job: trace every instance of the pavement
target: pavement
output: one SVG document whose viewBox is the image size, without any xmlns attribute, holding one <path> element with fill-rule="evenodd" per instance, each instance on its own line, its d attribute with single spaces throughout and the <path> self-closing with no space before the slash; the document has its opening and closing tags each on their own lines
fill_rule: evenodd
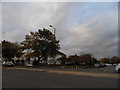
<svg viewBox="0 0 120 90">
<path fill-rule="evenodd" d="M 118 88 L 118 79 L 120 78 L 116 78 L 116 74 L 112 75 L 112 74 L 100 73 L 102 74 L 98 73 L 98 74 L 86 72 L 77 72 L 71 71 L 53 70 L 40 69 L 32 68 L 26 68 L 14 67 L 12 68 L 3 68 L 2 75 L 2 87 L 5 88 Z"/>
</svg>

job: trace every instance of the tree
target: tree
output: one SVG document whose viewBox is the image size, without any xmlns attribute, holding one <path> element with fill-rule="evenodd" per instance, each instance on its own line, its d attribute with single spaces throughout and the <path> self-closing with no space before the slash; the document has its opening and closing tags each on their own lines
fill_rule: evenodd
<svg viewBox="0 0 120 90">
<path fill-rule="evenodd" d="M 0 41 L 0 59 L 2 56 L 2 43 Z"/>
<path fill-rule="evenodd" d="M 67 62 L 69 62 L 71 64 L 75 65 L 81 62 L 80 59 L 80 57 L 75 54 L 76 55 L 71 55 L 67 58 Z"/>
<path fill-rule="evenodd" d="M 105 64 L 106 63 L 110 63 L 110 58 L 102 58 L 98 61 L 101 63 Z"/>
<path fill-rule="evenodd" d="M 16 44 L 9 41 L 7 41 L 3 40 L 2 43 L 2 57 L 7 59 L 10 60 L 14 57 L 17 56 L 19 56 L 20 52 L 19 50 L 19 46 Z"/>
<path fill-rule="evenodd" d="M 81 55 L 80 56 L 81 62 L 85 63 L 87 65 L 92 65 L 93 63 L 93 59 L 91 54 L 83 54 Z"/>
<path fill-rule="evenodd" d="M 30 34 L 25 36 L 25 40 L 20 44 L 22 44 L 24 49 L 28 49 L 29 51 L 29 49 L 33 50 L 33 52 L 37 55 L 38 59 L 38 61 L 42 59 L 42 60 L 47 61 L 48 56 L 55 57 L 55 56 L 57 53 L 57 52 L 60 48 L 59 41 L 55 39 L 57 38 L 52 34 L 53 33 L 48 30 L 44 28 L 42 29 L 44 30 L 39 29 L 38 31 L 34 32 L 30 32 Z"/>
<path fill-rule="evenodd" d="M 83 54 L 81 55 L 77 56 L 79 55 L 72 55 L 67 58 L 67 62 L 71 63 L 69 64 L 80 65 L 92 65 L 96 63 L 99 63 L 94 57 L 93 58 L 91 54 Z"/>
<path fill-rule="evenodd" d="M 17 42 L 16 43 L 15 41 L 14 46 L 16 50 L 16 52 L 15 56 L 18 58 L 20 58 L 22 54 L 23 49 L 22 49 L 21 45 Z"/>
<path fill-rule="evenodd" d="M 120 58 L 116 56 L 114 56 L 110 58 L 111 65 L 112 64 L 116 64 L 120 63 Z"/>
<path fill-rule="evenodd" d="M 63 56 L 57 59 L 62 63 L 59 63 L 63 66 L 64 66 L 67 59 L 67 57 L 65 56 Z"/>
<path fill-rule="evenodd" d="M 93 59 L 93 64 L 98 63 L 100 62 L 95 58 L 93 56 L 92 61 Z"/>
</svg>

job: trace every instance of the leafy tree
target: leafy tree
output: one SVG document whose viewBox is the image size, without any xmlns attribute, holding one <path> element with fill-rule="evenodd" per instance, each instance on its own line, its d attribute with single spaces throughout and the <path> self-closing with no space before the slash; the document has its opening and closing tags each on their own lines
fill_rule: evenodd
<svg viewBox="0 0 120 90">
<path fill-rule="evenodd" d="M 93 63 L 92 59 L 93 61 L 92 56 L 91 54 L 82 54 L 84 55 L 80 55 L 81 62 L 83 62 L 87 65 L 92 65 Z"/>
<path fill-rule="evenodd" d="M 65 65 L 66 59 L 67 61 L 67 57 L 65 56 L 63 56 L 57 59 L 61 62 L 61 65 Z"/>
<path fill-rule="evenodd" d="M 103 64 L 107 63 L 112 64 L 116 64 L 120 63 L 120 58 L 116 56 L 112 56 L 111 58 L 102 58 L 98 61 L 101 63 L 105 63 Z"/>
<path fill-rule="evenodd" d="M 60 48 L 59 41 L 55 39 L 57 38 L 52 34 L 53 33 L 48 30 L 44 28 L 42 29 L 44 30 L 39 29 L 38 31 L 34 32 L 30 32 L 30 34 L 25 36 L 25 40 L 20 44 L 22 44 L 24 49 L 28 49 L 29 51 L 29 49 L 33 50 L 33 52 L 37 55 L 38 59 L 38 61 L 42 59 L 43 60 L 47 61 L 48 56 L 50 56 L 55 57 L 57 53 L 57 52 Z"/>
<path fill-rule="evenodd" d="M 100 62 L 95 58 L 93 56 L 92 61 L 93 59 L 93 64 L 98 63 Z"/>
<path fill-rule="evenodd" d="M 115 63 L 117 64 L 120 63 L 120 58 L 116 56 L 112 56 L 114 57 L 110 58 L 112 64 L 116 64 Z"/>
<path fill-rule="evenodd" d="M 75 55 L 71 55 L 67 58 L 67 62 L 71 63 L 69 64 L 74 64 L 75 65 L 81 62 L 79 56 L 78 57 L 75 53 Z"/>
<path fill-rule="evenodd" d="M 2 56 L 2 45 L 0 41 L 0 59 Z"/>
<path fill-rule="evenodd" d="M 81 65 L 85 64 L 86 65 L 92 65 L 96 63 L 99 63 L 94 57 L 93 58 L 91 54 L 83 54 L 79 56 L 77 55 L 72 55 L 67 58 L 67 62 L 71 63 L 69 64 Z"/>
<path fill-rule="evenodd" d="M 120 58 L 116 56 L 114 56 L 110 58 L 110 62 L 113 64 L 117 64 L 120 63 Z"/>
<path fill-rule="evenodd" d="M 17 41 L 16 43 L 15 41 L 14 46 L 16 50 L 16 54 L 14 55 L 18 58 L 20 58 L 23 53 L 22 52 L 23 50 L 21 46 Z"/>
<path fill-rule="evenodd" d="M 110 58 L 102 58 L 98 61 L 101 63 L 105 64 L 106 63 L 110 63 Z"/>
<path fill-rule="evenodd" d="M 19 57 L 17 56 L 21 57 L 20 56 L 19 46 L 16 44 L 9 41 L 7 41 L 3 40 L 2 43 L 2 57 L 7 59 L 10 60 L 12 60 L 10 59 L 16 56 Z"/>
</svg>

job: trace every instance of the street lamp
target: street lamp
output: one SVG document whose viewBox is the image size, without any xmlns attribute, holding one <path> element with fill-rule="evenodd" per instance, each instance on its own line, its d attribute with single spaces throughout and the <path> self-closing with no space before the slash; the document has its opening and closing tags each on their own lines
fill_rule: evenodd
<svg viewBox="0 0 120 90">
<path fill-rule="evenodd" d="M 56 32 L 56 30 L 51 24 L 50 27 L 52 27 L 54 30 L 54 36 Z"/>
<path fill-rule="evenodd" d="M 51 25 L 49 26 L 54 29 L 54 37 L 55 39 L 55 34 L 56 28 Z M 53 57 L 54 62 L 55 61 L 55 57 Z"/>
</svg>

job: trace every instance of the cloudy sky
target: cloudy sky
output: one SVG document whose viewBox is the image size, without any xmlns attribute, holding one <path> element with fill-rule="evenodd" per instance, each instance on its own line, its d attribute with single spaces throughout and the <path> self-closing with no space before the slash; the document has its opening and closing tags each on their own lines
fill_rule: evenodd
<svg viewBox="0 0 120 90">
<path fill-rule="evenodd" d="M 117 2 L 63 2 L 65 3 L 59 2 L 35 2 L 37 3 L 31 2 L 3 2 L 2 5 L 2 39 L 13 41 L 13 42 L 18 41 L 22 41 L 24 40 L 24 36 L 30 32 L 31 31 L 35 31 L 44 27 L 52 31 L 53 33 L 53 29 L 48 26 L 51 24 L 56 28 L 56 36 L 59 41 L 60 39 L 61 51 L 68 55 L 74 54 L 87 53 L 93 53 L 96 58 L 109 57 L 116 55 L 118 55 L 118 6 Z"/>
</svg>

